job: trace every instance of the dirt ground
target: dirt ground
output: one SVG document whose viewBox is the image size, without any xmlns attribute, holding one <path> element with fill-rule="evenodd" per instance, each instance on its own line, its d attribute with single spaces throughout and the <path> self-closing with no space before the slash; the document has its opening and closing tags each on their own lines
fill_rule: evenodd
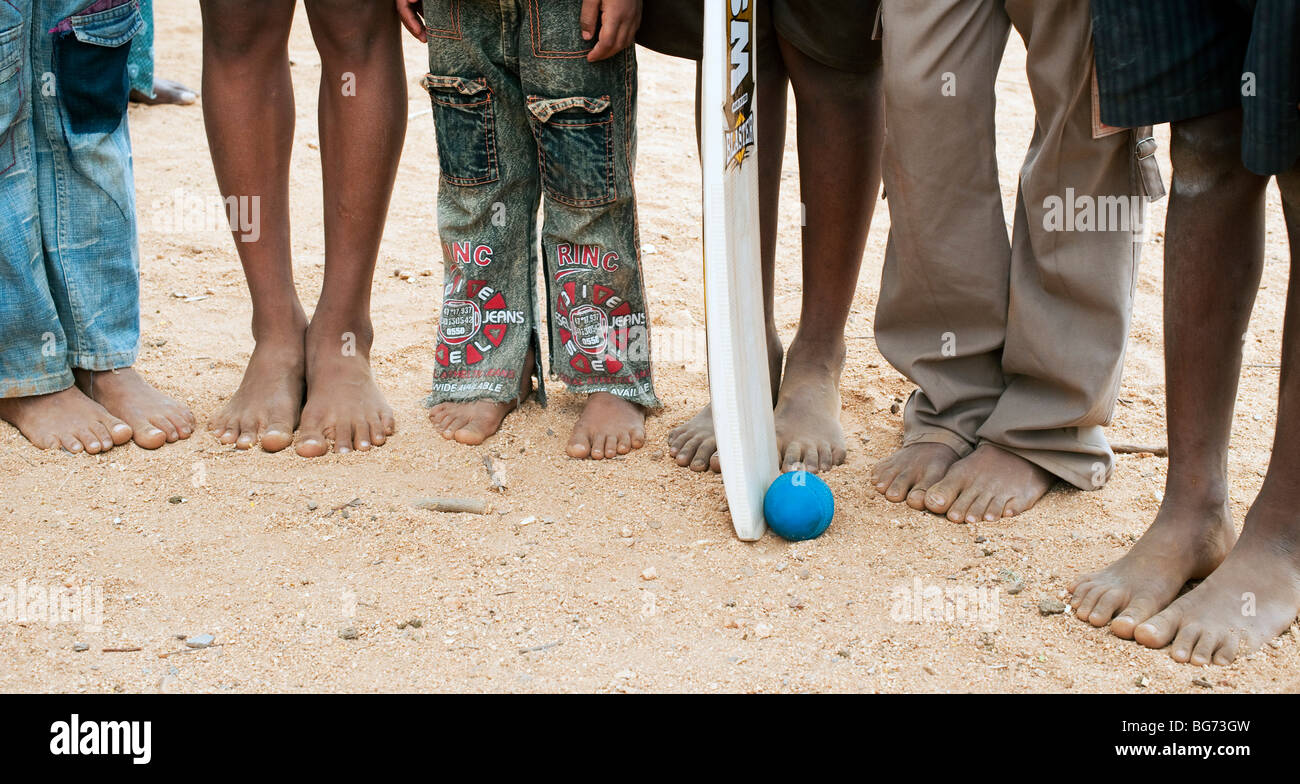
<svg viewBox="0 0 1300 784">
<path fill-rule="evenodd" d="M 698 168 L 691 125 L 693 65 L 642 51 L 639 197 L 652 325 L 662 331 L 656 384 L 667 407 L 648 422 L 648 448 L 617 461 L 577 462 L 561 454 L 580 401 L 554 387 L 548 410 L 529 402 L 482 448 L 456 446 L 435 435 L 420 405 L 429 385 L 441 269 L 434 210 L 437 167 L 419 44 L 406 39 L 411 124 L 375 283 L 375 373 L 399 417 L 399 434 L 376 451 L 311 460 L 224 448 L 206 433 L 152 453 L 130 446 L 96 457 L 37 451 L 9 426 L 0 426 L 0 585 L 103 598 L 102 626 L 0 619 L 0 691 L 1012 691 L 1300 691 L 1300 642 L 1293 634 L 1230 667 L 1192 668 L 1062 614 L 1041 616 L 1039 601 L 1061 598 L 1070 576 L 1113 561 L 1144 530 L 1157 509 L 1167 462 L 1152 456 L 1122 455 L 1114 480 L 1102 492 L 1054 491 L 1031 512 L 996 524 L 960 525 L 886 502 L 865 483 L 869 467 L 899 444 L 902 418 L 890 408 L 910 387 L 877 353 L 871 335 L 889 213 L 880 203 L 851 316 L 842 410 L 850 447 L 847 464 L 825 475 L 838 501 L 834 526 L 817 541 L 740 543 L 731 533 L 720 478 L 679 469 L 665 456 L 665 434 L 705 402 Z M 141 220 L 144 349 L 138 366 L 166 391 L 185 400 L 204 423 L 234 390 L 251 349 L 250 306 L 231 238 L 214 223 L 187 225 L 187 217 L 217 193 L 199 107 L 131 108 Z M 1231 463 L 1234 514 L 1240 522 L 1262 480 L 1273 432 L 1287 260 L 1278 196 L 1271 194 L 1267 266 L 1246 350 Z M 1163 444 L 1164 385 L 1161 352 L 1161 202 L 1144 255 L 1125 379 L 1110 438 L 1116 443 Z M 303 301 L 313 304 L 321 282 L 323 242 L 315 111 L 319 62 L 301 13 L 291 43 L 299 117 L 292 174 L 296 264 Z M 999 156 L 1007 210 L 1033 121 L 1020 44 L 1013 39 L 999 84 Z M 787 341 L 795 329 L 799 303 L 799 183 L 792 131 L 787 153 L 779 268 L 778 320 Z M 200 27 L 189 3 L 159 2 L 159 74 L 199 86 Z M 413 508 L 414 498 L 463 495 L 490 501 L 490 515 L 444 514 Z M 493 491 L 484 456 L 505 465 L 507 490 Z M 176 637 L 213 634 L 215 646 L 190 650 Z M 947 597 L 949 616 L 926 614 L 936 595 Z"/>
</svg>

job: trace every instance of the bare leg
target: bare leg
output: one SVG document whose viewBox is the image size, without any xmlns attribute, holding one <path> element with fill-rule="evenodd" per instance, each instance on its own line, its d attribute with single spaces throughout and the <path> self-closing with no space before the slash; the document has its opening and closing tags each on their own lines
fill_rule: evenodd
<svg viewBox="0 0 1300 784">
<path fill-rule="evenodd" d="M 846 449 L 840 422 L 839 380 L 845 357 L 845 330 L 881 180 L 881 159 L 884 137 L 883 97 L 880 68 L 868 73 L 843 72 L 818 63 L 781 38 L 781 51 L 796 99 L 801 188 L 806 219 L 802 239 L 802 303 L 799 327 L 787 355 L 775 415 L 783 470 L 825 471 L 844 462 Z"/>
<path fill-rule="evenodd" d="M 1263 486 L 1247 516 L 1241 537 L 1221 565 L 1199 586 L 1135 629 L 1134 639 L 1156 649 L 1172 643 L 1170 652 L 1173 659 L 1198 665 L 1231 663 L 1237 655 L 1253 651 L 1294 623 L 1300 606 L 1300 473 L 1300 280 L 1296 277 L 1300 269 L 1300 167 L 1277 177 L 1282 192 L 1291 252 L 1291 275 L 1283 340 L 1277 425 L 1269 467 Z M 1232 289 L 1222 278 L 1203 282 L 1219 295 L 1218 308 L 1224 308 L 1222 297 Z M 1202 353 L 1196 361 L 1235 376 L 1239 365 L 1215 364 Z M 1225 196 L 1221 209 L 1232 209 Z"/>
<path fill-rule="evenodd" d="M 1265 187 L 1268 179 L 1249 173 L 1241 163 L 1241 112 L 1236 110 L 1174 124 L 1171 152 L 1175 171 L 1166 229 L 1165 300 L 1165 349 L 1170 464 L 1165 496 L 1154 522 L 1129 553 L 1103 571 L 1080 578 L 1072 588 L 1077 616 L 1099 627 L 1108 623 L 1116 635 L 1132 639 L 1135 629 L 1169 604 L 1189 579 L 1204 578 L 1218 567 L 1236 538 L 1228 507 L 1227 455 L 1245 332 L 1262 272 Z"/>
<path fill-rule="evenodd" d="M 236 232 L 235 240 L 251 294 L 253 309 L 252 331 L 256 344 L 238 391 L 208 426 L 224 443 L 246 450 L 259 442 L 266 451 L 279 451 L 292 443 L 304 393 L 304 336 L 308 322 L 294 287 L 290 247 L 288 174 L 294 127 L 294 108 L 287 47 L 295 0 L 202 0 L 204 117 L 216 175 L 223 197 L 240 199 L 250 211 L 256 198 L 257 210 L 247 215 L 256 221 L 256 232 Z"/>
<path fill-rule="evenodd" d="M 774 319 L 774 277 L 780 189 L 786 133 L 786 118 L 788 83 L 783 62 L 779 55 L 763 59 L 759 66 L 762 76 L 759 80 L 758 151 L 760 190 L 760 241 L 771 390 L 775 406 L 780 384 L 783 350 Z M 692 418 L 669 432 L 669 454 L 678 464 L 696 471 L 720 471 L 710 405 L 706 406 Z M 697 142 L 700 130 L 700 75 L 697 63 L 696 100 Z"/>
<path fill-rule="evenodd" d="M 369 363 L 373 332 L 370 316 L 370 297 L 374 270 L 406 128 L 406 89 L 397 15 L 392 3 L 356 3 L 349 0 L 307 0 L 306 7 L 322 62 L 319 114 L 325 210 L 325 276 L 323 290 L 306 336 L 308 397 L 302 413 L 298 454 L 305 456 L 324 455 L 333 441 L 336 453 L 363 450 L 383 444 L 396 427 L 393 413 L 373 379 Z"/>
</svg>

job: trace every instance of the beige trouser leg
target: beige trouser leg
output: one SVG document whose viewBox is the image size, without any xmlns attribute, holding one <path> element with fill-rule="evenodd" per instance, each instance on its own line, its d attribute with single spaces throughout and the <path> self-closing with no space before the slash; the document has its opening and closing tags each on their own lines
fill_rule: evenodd
<svg viewBox="0 0 1300 784">
<path fill-rule="evenodd" d="M 1100 427 L 1109 421 L 1123 360 L 1139 245 L 1135 241 L 1143 210 L 1133 164 L 1133 134 L 1126 132 L 1093 140 L 1090 85 L 1092 53 L 1089 0 L 883 0 L 883 15 L 887 128 L 884 175 L 892 223 L 875 330 L 882 354 L 920 387 L 907 405 L 904 443 L 943 442 L 964 455 L 986 441 L 1020 455 L 1080 488 L 1097 489 L 1109 477 L 1114 459 Z M 1013 24 L 1026 40 L 1028 77 L 1036 111 L 1035 133 L 1020 176 L 1013 242 L 1007 239 L 996 169 L 993 87 L 1009 29 Z M 1080 206 L 1088 203 L 1125 219 L 1100 226 L 1074 221 Z"/>
</svg>

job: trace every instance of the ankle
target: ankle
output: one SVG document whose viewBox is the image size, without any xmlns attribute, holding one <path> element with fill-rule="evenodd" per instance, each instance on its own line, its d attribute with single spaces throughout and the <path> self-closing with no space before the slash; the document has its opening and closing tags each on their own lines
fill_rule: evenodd
<svg viewBox="0 0 1300 784">
<path fill-rule="evenodd" d="M 1226 478 L 1222 476 L 1208 476 L 1204 474 L 1182 474 L 1171 471 L 1167 478 L 1164 494 L 1166 504 L 1172 501 L 1185 508 L 1193 508 L 1203 512 L 1218 512 L 1228 509 L 1229 494 Z"/>
<path fill-rule="evenodd" d="M 787 362 L 838 372 L 844 365 L 847 353 L 846 343 L 842 334 L 812 338 L 806 338 L 801 328 L 796 334 L 789 347 Z"/>
</svg>

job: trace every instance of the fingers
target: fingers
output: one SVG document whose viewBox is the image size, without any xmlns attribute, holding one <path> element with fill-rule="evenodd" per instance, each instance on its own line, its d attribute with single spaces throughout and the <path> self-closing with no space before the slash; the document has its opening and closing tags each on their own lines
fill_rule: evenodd
<svg viewBox="0 0 1300 784">
<path fill-rule="evenodd" d="M 422 0 L 395 0 L 398 14 L 404 28 L 414 37 L 422 43 L 427 43 L 427 36 L 424 23 L 415 6 L 422 4 Z"/>
<path fill-rule="evenodd" d="M 584 0 L 580 12 L 580 28 L 583 40 L 590 41 L 595 37 L 596 31 L 597 20 L 600 8 L 601 0 Z"/>
<path fill-rule="evenodd" d="M 640 23 L 639 10 L 634 3 L 631 8 L 604 9 L 601 14 L 599 24 L 599 33 L 596 46 L 588 53 L 587 61 L 596 62 L 612 56 L 632 45 L 635 40 L 635 34 Z M 584 40 L 591 40 L 592 35 L 588 33 L 586 25 L 586 14 L 588 7 L 598 5 L 594 0 L 585 0 L 583 9 L 582 26 Z M 595 21 L 593 17 L 592 22 L 594 31 Z"/>
</svg>

